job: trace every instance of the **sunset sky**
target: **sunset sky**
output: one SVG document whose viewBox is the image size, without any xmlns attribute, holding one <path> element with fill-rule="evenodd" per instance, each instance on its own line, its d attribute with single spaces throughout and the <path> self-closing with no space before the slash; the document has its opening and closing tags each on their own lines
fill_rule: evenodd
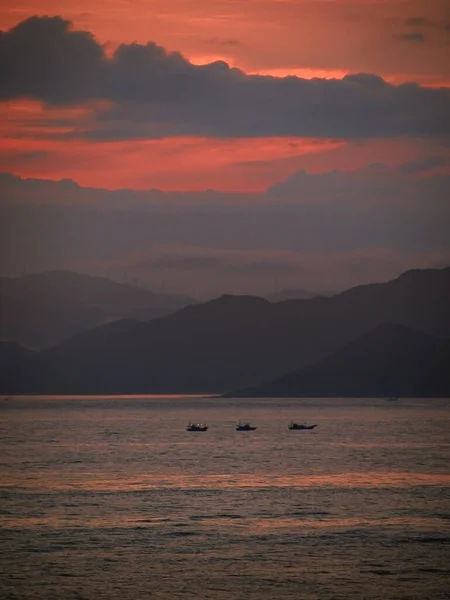
<svg viewBox="0 0 450 600">
<path fill-rule="evenodd" d="M 92 207 L 94 191 L 83 188 L 178 191 L 182 195 L 151 197 L 152 210 L 180 215 L 173 203 L 198 216 L 200 208 L 218 219 L 221 212 L 235 211 L 235 219 L 249 218 L 253 225 L 270 206 L 279 209 L 280 199 L 294 207 L 303 228 L 310 215 L 302 207 L 312 196 L 332 205 L 337 227 L 349 205 L 355 231 L 366 230 L 360 223 L 376 210 L 380 222 L 402 214 L 396 230 L 369 241 L 351 233 L 345 248 L 306 246 L 298 240 L 286 245 L 282 222 L 277 237 L 251 235 L 251 245 L 243 232 L 227 243 L 205 238 L 204 224 L 187 236 L 170 227 L 164 240 L 158 242 L 158 255 L 198 254 L 235 256 L 254 265 L 255 255 L 280 259 L 282 252 L 302 253 L 292 260 L 312 272 L 344 252 L 338 265 L 348 265 L 348 254 L 367 257 L 379 267 L 369 271 L 363 266 L 329 282 L 337 288 L 366 279 L 391 275 L 404 268 L 445 263 L 449 254 L 444 237 L 433 228 L 447 223 L 450 167 L 450 4 L 444 0 L 208 0 L 79 0 L 2 2 L 0 20 L 0 172 L 24 178 L 54 180 L 69 179 L 83 187 L 71 199 L 75 206 Z M 136 268 L 135 256 L 154 256 L 155 247 L 149 243 L 122 247 L 122 254 L 73 252 L 64 260 L 35 259 L 36 252 L 25 250 L 12 260 L 1 261 L 4 273 L 15 273 L 24 262 L 33 269 L 54 268 Z M 25 184 L 4 176 L 1 184 L 4 205 L 35 203 L 38 182 Z M 320 278 L 299 277 L 295 268 L 284 283 L 329 287 L 325 270 Z M 69 200 L 51 192 L 42 210 Z M 227 194 L 211 199 L 187 193 L 214 190 Z M 12 233 L 9 228 L 7 255 L 13 255 Z M 374 173 L 384 191 L 374 194 Z M 418 178 L 425 197 L 415 198 Z M 117 234 L 108 230 L 105 244 Z M 258 285 L 267 287 L 271 273 Z M 336 192 L 336 177 L 344 187 Z"/>
</svg>

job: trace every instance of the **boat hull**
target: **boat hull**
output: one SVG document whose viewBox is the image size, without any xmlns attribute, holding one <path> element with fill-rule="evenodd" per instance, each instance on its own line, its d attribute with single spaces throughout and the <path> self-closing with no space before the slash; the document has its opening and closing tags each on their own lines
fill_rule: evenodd
<svg viewBox="0 0 450 600">
<path fill-rule="evenodd" d="M 256 426 L 252 426 L 249 422 L 245 422 L 243 423 L 240 421 L 239 421 L 236 426 L 236 431 L 252 431 L 256 430 L 257 427 Z"/>
<path fill-rule="evenodd" d="M 201 424 L 196 424 L 192 423 L 188 422 L 190 423 L 186 426 L 186 431 L 193 432 L 203 432 L 207 431 L 208 427 L 208 426 Z"/>
</svg>

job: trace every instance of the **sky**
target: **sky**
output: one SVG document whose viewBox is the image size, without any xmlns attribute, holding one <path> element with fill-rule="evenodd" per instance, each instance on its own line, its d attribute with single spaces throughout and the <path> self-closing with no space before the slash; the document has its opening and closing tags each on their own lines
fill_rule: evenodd
<svg viewBox="0 0 450 600">
<path fill-rule="evenodd" d="M 444 0 L 208 0 L 80 0 L 75 3 L 64 0 L 21 0 L 0 5 L 0 208 L 6 221 L 0 274 L 14 276 L 25 271 L 66 268 L 139 281 L 144 285 L 200 295 L 224 292 L 261 293 L 280 287 L 338 288 L 391 277 L 408 268 L 449 264 L 448 208 L 450 165 L 450 4 Z M 102 230 L 102 240 L 91 239 Z"/>
</svg>

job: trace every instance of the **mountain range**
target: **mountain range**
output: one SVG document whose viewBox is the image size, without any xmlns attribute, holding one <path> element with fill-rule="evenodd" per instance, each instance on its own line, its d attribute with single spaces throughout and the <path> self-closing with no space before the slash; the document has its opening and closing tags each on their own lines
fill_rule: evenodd
<svg viewBox="0 0 450 600">
<path fill-rule="evenodd" d="M 361 397 L 367 396 L 382 397 L 425 397 L 429 396 L 450 397 L 450 339 L 443 339 L 399 325 L 384 324 L 373 329 L 347 345 L 314 364 L 271 381 L 256 386 L 226 394 L 226 397 Z"/>
<path fill-rule="evenodd" d="M 56 344 L 82 331 L 124 318 L 130 318 L 144 321 L 165 315 L 197 301 L 187 296 L 168 294 L 157 294 L 127 283 L 117 283 L 106 278 L 89 276 L 67 271 L 51 271 L 17 278 L 0 278 L 0 339 L 17 342 L 34 349 L 42 349 Z"/>
<path fill-rule="evenodd" d="M 309 367 L 344 348 L 372 330 L 384 325 L 398 325 L 441 338 L 450 337 L 450 268 L 436 270 L 412 270 L 389 282 L 355 287 L 329 298 L 321 297 L 272 303 L 259 297 L 226 295 L 206 303 L 189 305 L 168 315 L 145 322 L 127 320 L 110 323 L 89 331 L 85 331 L 28 359 L 9 371 L 0 384 L 4 392 L 69 393 L 219 393 L 248 388 Z M 378 346 L 389 348 L 393 337 L 392 330 Z M 374 378 L 367 377 L 366 395 L 372 395 Z M 346 358 L 350 372 L 355 359 L 353 349 Z"/>
</svg>

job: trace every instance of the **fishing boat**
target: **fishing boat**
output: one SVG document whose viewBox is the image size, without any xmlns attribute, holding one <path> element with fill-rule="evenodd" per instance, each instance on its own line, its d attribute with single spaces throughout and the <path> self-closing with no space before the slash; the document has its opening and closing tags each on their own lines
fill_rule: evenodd
<svg viewBox="0 0 450 600">
<path fill-rule="evenodd" d="M 190 420 L 188 424 L 186 427 L 186 431 L 197 432 L 203 432 L 207 431 L 208 427 L 207 425 L 200 423 L 191 423 Z"/>
<path fill-rule="evenodd" d="M 239 422 L 236 426 L 236 431 L 253 431 L 257 429 L 257 427 L 256 426 L 252 426 L 249 422 L 243 423 L 242 424 L 240 420 Z"/>
<path fill-rule="evenodd" d="M 301 424 L 291 421 L 291 422 L 288 426 L 290 430 L 311 430 L 318 426 L 316 425 L 318 424 L 309 425 L 305 423 Z"/>
</svg>

